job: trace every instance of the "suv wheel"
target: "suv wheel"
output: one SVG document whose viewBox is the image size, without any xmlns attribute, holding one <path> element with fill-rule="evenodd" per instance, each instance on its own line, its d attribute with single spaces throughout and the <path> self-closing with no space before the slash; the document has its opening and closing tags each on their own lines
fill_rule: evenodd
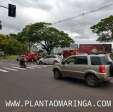
<svg viewBox="0 0 113 112">
<path fill-rule="evenodd" d="M 98 80 L 95 75 L 90 75 L 86 76 L 86 79 L 85 79 L 88 86 L 93 87 L 98 86 L 96 85 L 100 85 L 99 84 Z"/>
<path fill-rule="evenodd" d="M 62 78 L 61 74 L 59 70 L 54 70 L 54 79 L 61 79 Z"/>
</svg>

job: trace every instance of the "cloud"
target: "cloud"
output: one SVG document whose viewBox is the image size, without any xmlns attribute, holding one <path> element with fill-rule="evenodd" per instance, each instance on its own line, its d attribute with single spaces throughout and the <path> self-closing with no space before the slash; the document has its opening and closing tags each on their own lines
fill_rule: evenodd
<svg viewBox="0 0 113 112">
<path fill-rule="evenodd" d="M 84 13 L 93 9 L 101 7 L 107 4 L 113 3 L 113 1 L 112 0 L 106 1 L 108 0 L 16 0 L 12 0 L 13 2 L 9 1 L 11 2 L 5 1 L 1 4 L 7 6 L 8 3 L 16 4 L 17 8 L 17 17 L 15 18 L 11 18 L 7 16 L 7 10 L 0 10 L 0 14 L 3 25 L 3 30 L 0 32 L 4 33 L 8 33 L 17 32 L 21 31 L 24 26 L 25 28 L 25 25 L 33 23 L 42 21 L 49 22 L 53 23 L 59 20 L 61 20 L 65 18 L 76 16 L 84 12 Z M 113 14 L 112 12 L 113 8 L 112 5 L 102 10 L 100 10 L 97 12 L 91 13 L 84 16 L 76 17 L 74 19 L 67 21 L 61 23 L 56 25 L 52 25 L 62 30 L 67 31 L 75 40 L 77 39 L 81 41 L 85 40 L 83 39 L 94 41 L 96 40 L 97 35 L 93 34 L 90 28 L 91 26 L 95 24 L 101 19 Z"/>
</svg>

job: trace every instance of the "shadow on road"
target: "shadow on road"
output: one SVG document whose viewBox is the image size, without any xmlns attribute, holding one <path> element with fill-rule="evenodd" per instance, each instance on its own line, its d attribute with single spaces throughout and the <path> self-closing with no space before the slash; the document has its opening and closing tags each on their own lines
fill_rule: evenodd
<svg viewBox="0 0 113 112">
<path fill-rule="evenodd" d="M 62 81 L 64 81 L 70 84 L 82 86 L 82 87 L 85 86 L 90 88 L 92 87 L 87 86 L 86 82 L 85 81 L 85 80 L 78 79 L 74 78 L 63 78 Z M 102 88 L 100 89 L 108 88 L 112 88 L 113 90 L 113 83 L 111 82 L 105 82 L 96 87 L 94 88 Z"/>
</svg>

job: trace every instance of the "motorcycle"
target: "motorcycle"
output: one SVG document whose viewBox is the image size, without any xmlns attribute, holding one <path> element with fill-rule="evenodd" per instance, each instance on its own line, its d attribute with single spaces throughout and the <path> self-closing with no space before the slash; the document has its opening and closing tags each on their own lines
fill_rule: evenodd
<svg viewBox="0 0 113 112">
<path fill-rule="evenodd" d="M 21 56 L 20 61 L 19 59 L 19 64 L 21 68 L 26 68 L 27 67 L 26 64 L 24 56 Z"/>
</svg>

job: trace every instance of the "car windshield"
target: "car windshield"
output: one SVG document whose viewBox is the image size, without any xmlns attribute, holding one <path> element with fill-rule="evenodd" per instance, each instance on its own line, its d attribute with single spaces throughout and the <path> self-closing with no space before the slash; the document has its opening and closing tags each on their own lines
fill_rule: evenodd
<svg viewBox="0 0 113 112">
<path fill-rule="evenodd" d="M 107 57 L 103 56 L 99 57 L 100 56 L 91 56 L 91 64 L 94 65 L 102 65 L 100 64 L 108 65 L 110 61 L 109 61 Z"/>
</svg>

